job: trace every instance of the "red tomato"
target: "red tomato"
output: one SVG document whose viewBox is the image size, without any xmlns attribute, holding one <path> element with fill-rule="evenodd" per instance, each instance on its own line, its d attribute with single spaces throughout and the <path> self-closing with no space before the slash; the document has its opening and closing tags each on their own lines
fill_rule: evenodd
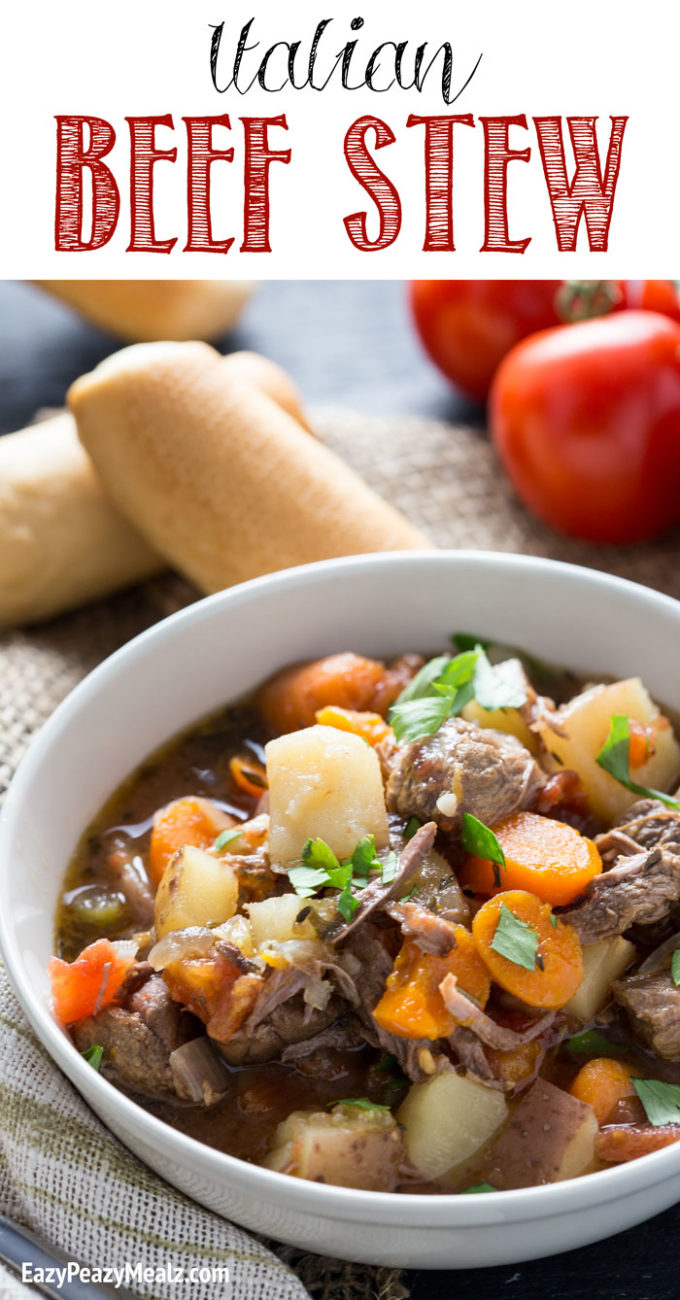
<svg viewBox="0 0 680 1300">
<path fill-rule="evenodd" d="M 525 337 L 544 329 L 628 308 L 659 311 L 680 321 L 680 301 L 674 281 L 472 281 L 416 281 L 411 284 L 411 306 L 421 339 L 432 360 L 452 382 L 477 399 L 485 401 L 495 371 L 507 352 Z"/>
<path fill-rule="evenodd" d="M 550 524 L 567 533 L 598 542 L 624 543 L 652 538 L 680 520 L 680 325 L 663 315 L 644 311 L 627 312 L 546 331 L 519 344 L 502 363 L 492 387 L 489 418 L 495 445 L 520 499 Z"/>
<path fill-rule="evenodd" d="M 506 353 L 525 336 L 559 323 L 554 301 L 561 281 L 471 281 L 414 281 L 411 286 L 411 303 L 417 327 L 424 345 L 431 358 L 447 377 L 473 397 L 485 400 L 495 371 Z"/>
</svg>

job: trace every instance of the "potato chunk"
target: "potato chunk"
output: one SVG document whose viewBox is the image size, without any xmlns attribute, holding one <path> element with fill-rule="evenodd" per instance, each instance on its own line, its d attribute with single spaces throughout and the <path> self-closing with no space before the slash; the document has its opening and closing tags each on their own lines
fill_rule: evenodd
<svg viewBox="0 0 680 1300">
<path fill-rule="evenodd" d="M 195 847 L 188 846 L 179 850 L 170 861 L 161 879 L 155 899 L 155 926 L 158 938 L 172 931 L 184 929 L 190 926 L 206 926 L 219 924 L 228 920 L 236 911 L 238 896 L 238 879 L 233 867 L 226 861 Z"/>
<path fill-rule="evenodd" d="M 303 846 L 308 838 L 321 837 L 340 859 L 350 856 L 361 837 L 373 833 L 377 848 L 388 843 L 388 827 L 379 762 L 376 754 L 359 736 L 318 725 L 271 740 L 266 747 L 267 768 L 270 797 L 270 850 L 273 862 L 285 864 L 300 860 Z"/>
<path fill-rule="evenodd" d="M 409 1160 L 427 1178 L 439 1178 L 466 1161 L 488 1143 L 507 1117 L 509 1109 L 501 1092 L 452 1072 L 446 1072 L 412 1086 L 398 1113 L 399 1122 L 404 1125 L 406 1149 Z"/>
<path fill-rule="evenodd" d="M 393 1191 L 396 1187 L 404 1152 L 401 1133 L 393 1116 L 387 1110 L 336 1105 L 330 1113 L 295 1112 L 277 1127 L 273 1145 L 264 1163 L 268 1168 L 313 1181 L 366 1190 Z"/>
<path fill-rule="evenodd" d="M 584 973 L 582 981 L 577 991 L 563 1009 L 585 1022 L 590 1022 L 611 998 L 611 984 L 619 978 L 631 963 L 636 953 L 635 946 L 620 936 L 583 947 L 583 963 Z"/>
<path fill-rule="evenodd" d="M 507 1126 L 493 1145 L 489 1154 L 488 1182 L 499 1190 L 527 1187 L 565 1180 L 586 1172 L 594 1163 L 594 1146 L 598 1125 L 592 1107 L 583 1103 L 544 1079 L 538 1079 L 516 1107 Z"/>
<path fill-rule="evenodd" d="M 317 933 L 309 918 L 298 923 L 297 918 L 305 908 L 305 901 L 293 893 L 270 897 L 259 902 L 246 904 L 255 945 L 258 949 L 269 940 L 281 943 L 296 939 L 316 939 Z"/>
<path fill-rule="evenodd" d="M 596 764 L 596 758 L 607 739 L 612 716 L 621 715 L 652 729 L 654 753 L 646 763 L 631 770 L 631 775 L 638 785 L 664 790 L 676 783 L 680 774 L 680 748 L 671 728 L 662 716 L 639 678 L 633 678 L 606 685 L 594 686 L 560 708 L 551 718 L 563 734 L 559 734 L 544 722 L 541 727 L 540 734 L 548 752 L 544 763 L 548 770 L 555 772 L 566 768 L 575 770 L 581 778 L 593 812 L 607 821 L 616 821 L 638 796 L 628 790 Z"/>
</svg>

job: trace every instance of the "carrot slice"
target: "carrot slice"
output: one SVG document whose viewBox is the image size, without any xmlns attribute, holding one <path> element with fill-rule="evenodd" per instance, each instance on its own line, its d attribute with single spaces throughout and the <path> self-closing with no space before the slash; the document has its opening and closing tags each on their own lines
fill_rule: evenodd
<svg viewBox="0 0 680 1300">
<path fill-rule="evenodd" d="M 669 1123 L 665 1125 L 655 1126 L 648 1124 L 618 1126 L 605 1128 L 598 1133 L 595 1140 L 595 1154 L 600 1160 L 616 1163 L 626 1162 L 646 1155 L 680 1141 L 680 1124 Z"/>
<path fill-rule="evenodd" d="M 316 712 L 327 705 L 336 705 L 346 709 L 363 711 L 371 708 L 374 695 L 386 672 L 383 663 L 350 652 L 346 652 L 291 667 L 276 675 L 260 691 L 258 702 L 263 717 L 268 727 L 278 735 L 313 725 L 316 720 Z"/>
<path fill-rule="evenodd" d="M 520 889 L 529 891 L 555 907 L 572 902 L 602 870 L 602 861 L 594 843 L 568 824 L 530 812 L 517 812 L 492 827 L 493 831 L 505 855 L 505 867 L 500 867 L 483 858 L 471 855 L 465 861 L 460 876 L 461 884 L 476 893 L 492 895 L 502 891 Z"/>
<path fill-rule="evenodd" d="M 592 1106 L 599 1124 L 605 1124 L 611 1117 L 618 1104 L 626 1098 L 637 1095 L 631 1080 L 631 1070 L 620 1061 L 610 1058 L 594 1058 L 586 1063 L 580 1070 L 574 1079 L 569 1089 L 570 1095 L 583 1102 Z"/>
<path fill-rule="evenodd" d="M 265 767 L 256 761 L 249 758 L 233 757 L 228 764 L 232 778 L 239 789 L 250 796 L 259 799 L 268 787 L 266 771 Z"/>
<path fill-rule="evenodd" d="M 576 931 L 553 915 L 550 907 L 535 895 L 525 891 L 515 890 L 500 894 L 488 900 L 474 916 L 472 931 L 478 950 L 492 977 L 501 987 L 532 1007 L 554 1009 L 564 1006 L 578 989 L 583 977 L 583 963 L 581 945 Z M 507 908 L 514 919 L 530 929 L 537 941 L 534 967 L 530 969 L 493 948 L 503 908 Z"/>
<path fill-rule="evenodd" d="M 221 810 L 209 799 L 196 796 L 187 796 L 170 803 L 155 814 L 151 835 L 148 862 L 149 873 L 153 883 L 157 886 L 170 860 L 179 849 L 190 846 L 206 849 L 211 847 L 216 837 L 224 830 L 237 825 L 236 821 Z"/>
<path fill-rule="evenodd" d="M 455 1030 L 456 1022 L 446 1008 L 438 987 L 447 974 L 454 973 L 461 988 L 484 1007 L 491 991 L 489 975 L 477 951 L 473 936 L 462 926 L 455 926 L 456 946 L 443 956 L 422 951 L 414 940 L 405 941 L 396 959 L 383 996 L 373 1012 L 374 1019 L 384 1029 L 400 1037 L 434 1039 L 447 1036 Z"/>
<path fill-rule="evenodd" d="M 361 736 L 370 746 L 376 746 L 393 734 L 392 729 L 380 714 L 371 712 L 345 709 L 339 706 L 330 705 L 316 711 L 316 722 L 322 725 L 329 726 Z"/>
<path fill-rule="evenodd" d="M 67 1026 L 96 1013 L 114 1000 L 134 959 L 121 956 L 108 939 L 99 939 L 85 948 L 75 961 L 70 963 L 53 956 L 48 963 L 48 974 L 51 982 L 54 1010 L 60 1021 Z"/>
</svg>

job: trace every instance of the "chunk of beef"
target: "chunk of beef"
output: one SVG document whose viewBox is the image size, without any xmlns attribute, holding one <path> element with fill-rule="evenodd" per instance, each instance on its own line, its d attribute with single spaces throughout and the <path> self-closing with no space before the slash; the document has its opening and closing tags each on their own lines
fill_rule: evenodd
<svg viewBox="0 0 680 1300">
<path fill-rule="evenodd" d="M 633 926 L 650 926 L 666 919 L 680 898 L 680 813 L 668 808 L 658 800 L 645 799 L 637 802 L 629 808 L 616 826 L 596 838 L 596 844 L 605 863 L 614 864 L 591 882 L 582 901 L 564 913 L 564 918 L 577 929 L 582 942 L 589 943 L 621 934 Z"/>
<path fill-rule="evenodd" d="M 673 1060 L 680 1059 L 680 988 L 673 983 L 669 970 L 660 970 L 651 972 L 632 974 L 616 982 L 613 986 L 614 997 L 627 1013 L 633 1032 L 660 1057 Z"/>
<path fill-rule="evenodd" d="M 588 887 L 583 901 L 563 912 L 563 919 L 575 928 L 582 942 L 587 944 L 622 934 L 634 925 L 649 925 L 663 920 L 680 899 L 680 852 L 675 852 L 672 846 L 666 845 L 628 855 L 622 854 L 611 869 L 594 878 Z"/>
<path fill-rule="evenodd" d="M 459 718 L 449 718 L 434 735 L 395 749 L 387 761 L 389 768 L 386 793 L 388 809 L 404 816 L 415 816 L 424 821 L 434 820 L 444 831 L 459 830 L 464 812 L 470 813 L 486 824 L 491 824 L 533 804 L 546 779 L 530 753 L 514 736 L 478 727 Z"/>
<path fill-rule="evenodd" d="M 310 1008 L 304 1001 L 302 994 L 298 992 L 281 1002 L 263 1018 L 257 1018 L 257 1003 L 254 1011 L 228 1040 L 217 1044 L 218 1049 L 226 1061 L 233 1065 L 255 1064 L 282 1058 L 287 1047 L 313 1039 L 330 1026 L 342 1015 L 346 1004 L 334 994 L 323 1009 Z"/>
<path fill-rule="evenodd" d="M 170 1060 L 171 1053 L 197 1035 L 198 1023 L 174 1001 L 161 975 L 152 974 L 142 985 L 130 993 L 124 1004 L 109 1006 L 95 1015 L 78 1022 L 73 1029 L 73 1038 L 80 1052 L 99 1044 L 104 1050 L 102 1071 L 114 1081 L 149 1095 L 173 1094 L 178 1091 Z"/>
<path fill-rule="evenodd" d="M 456 942 L 455 927 L 449 920 L 433 912 L 416 901 L 410 900 L 403 902 L 390 904 L 386 909 L 387 913 L 400 927 L 403 935 L 407 938 L 414 939 L 422 951 L 443 955 L 449 952 Z"/>
</svg>

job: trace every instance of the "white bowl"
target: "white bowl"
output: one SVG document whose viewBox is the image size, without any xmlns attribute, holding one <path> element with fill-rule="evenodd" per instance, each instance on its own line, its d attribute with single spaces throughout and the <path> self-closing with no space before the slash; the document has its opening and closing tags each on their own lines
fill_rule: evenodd
<svg viewBox="0 0 680 1300">
<path fill-rule="evenodd" d="M 56 1062 L 119 1138 L 166 1179 L 212 1209 L 250 1228 L 298 1246 L 359 1262 L 419 1268 L 460 1268 L 522 1261 L 586 1244 L 644 1220 L 680 1199 L 680 1144 L 623 1166 L 553 1186 L 470 1197 L 389 1195 L 308 1183 L 258 1168 L 209 1148 L 162 1124 L 100 1077 L 76 1051 L 50 1015 L 45 967 L 52 950 L 55 907 L 67 862 L 85 826 L 124 777 L 155 747 L 195 720 L 249 690 L 277 668 L 292 661 L 346 648 L 380 656 L 442 647 L 453 630 L 491 636 L 579 670 L 616 676 L 640 673 L 654 696 L 680 711 L 680 604 L 657 593 L 596 572 L 536 559 L 461 551 L 370 556 L 327 562 L 266 577 L 202 601 L 143 634 L 95 670 L 57 710 L 32 745 L 9 792 L 0 825 L 0 940 L 7 968 L 29 1020 Z"/>
</svg>

